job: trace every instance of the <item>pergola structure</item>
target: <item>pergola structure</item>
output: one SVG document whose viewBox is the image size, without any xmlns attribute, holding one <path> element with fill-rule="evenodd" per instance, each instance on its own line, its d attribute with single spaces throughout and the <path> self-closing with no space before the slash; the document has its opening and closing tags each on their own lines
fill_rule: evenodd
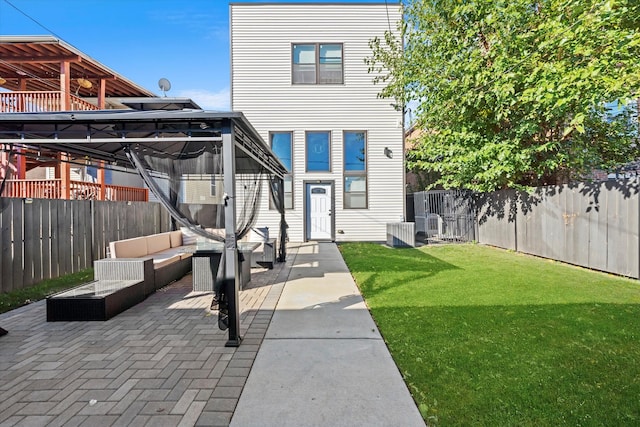
<svg viewBox="0 0 640 427">
<path fill-rule="evenodd" d="M 238 294 L 239 289 L 236 224 L 236 175 L 255 170 L 257 164 L 282 184 L 286 169 L 241 112 L 220 113 L 197 110 L 154 111 L 108 110 L 101 111 L 41 113 L 22 113 L 0 114 L 0 143 L 27 152 L 51 153 L 60 152 L 130 168 L 134 168 L 126 152 L 133 147 L 140 151 L 149 150 L 165 153 L 177 153 L 184 149 L 185 143 L 195 142 L 217 147 L 221 150 L 223 162 L 223 184 L 225 193 L 224 212 L 224 228 L 225 232 L 224 253 L 225 258 L 224 275 L 229 306 L 229 346 L 240 345 Z M 285 249 L 281 226 L 280 250 Z M 284 225 L 284 208 L 281 212 Z"/>
</svg>

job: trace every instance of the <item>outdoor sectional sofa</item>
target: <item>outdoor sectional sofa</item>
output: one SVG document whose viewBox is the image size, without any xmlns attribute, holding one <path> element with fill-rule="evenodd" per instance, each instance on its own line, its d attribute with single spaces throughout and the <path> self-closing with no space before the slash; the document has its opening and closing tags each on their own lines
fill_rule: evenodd
<svg viewBox="0 0 640 427">
<path fill-rule="evenodd" d="M 110 258 L 101 261 L 108 263 L 111 269 L 120 270 L 130 268 L 126 265 L 137 260 L 151 258 L 153 263 L 153 290 L 156 290 L 186 275 L 191 269 L 191 258 L 196 246 L 183 244 L 183 231 L 173 231 L 111 242 L 109 246 L 110 252 Z"/>
<path fill-rule="evenodd" d="M 137 304 L 160 288 L 182 277 L 191 270 L 192 255 L 196 247 L 195 236 L 191 239 L 181 231 L 175 231 L 111 242 L 109 248 L 111 257 L 94 261 L 94 280 L 72 289 L 47 297 L 47 321 L 77 321 L 106 320 Z"/>
</svg>

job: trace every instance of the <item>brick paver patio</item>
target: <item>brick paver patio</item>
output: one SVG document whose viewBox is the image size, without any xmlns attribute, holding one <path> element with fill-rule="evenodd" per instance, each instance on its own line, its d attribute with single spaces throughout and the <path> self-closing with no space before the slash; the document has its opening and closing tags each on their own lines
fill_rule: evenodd
<svg viewBox="0 0 640 427">
<path fill-rule="evenodd" d="M 10 333 L 0 338 L 0 426 L 224 426 L 228 425 L 272 316 L 291 267 L 291 262 L 277 264 L 273 270 L 253 269 L 251 284 L 240 293 L 242 346 L 235 348 L 224 347 L 228 334 L 217 329 L 217 316 L 208 310 L 212 294 L 192 294 L 190 275 L 160 290 L 136 306 L 105 322 L 46 322 L 46 303 L 41 301 L 1 315 L 0 325 Z M 296 248 L 290 248 L 289 260 L 294 259 Z"/>
</svg>

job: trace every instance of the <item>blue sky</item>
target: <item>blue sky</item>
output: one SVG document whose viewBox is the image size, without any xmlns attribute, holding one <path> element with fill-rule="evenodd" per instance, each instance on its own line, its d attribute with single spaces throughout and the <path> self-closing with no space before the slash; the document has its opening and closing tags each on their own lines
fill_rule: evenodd
<svg viewBox="0 0 640 427">
<path fill-rule="evenodd" d="M 167 96 L 191 98 L 204 108 L 214 110 L 229 110 L 230 69 L 229 48 L 229 1 L 221 0 L 0 0 L 0 35 L 54 35 L 134 82 L 162 96 L 157 82 L 162 76 L 170 80 L 172 87 Z M 237 3 L 258 2 L 258 0 L 233 1 Z M 358 3 L 363 0 L 346 0 Z"/>
</svg>

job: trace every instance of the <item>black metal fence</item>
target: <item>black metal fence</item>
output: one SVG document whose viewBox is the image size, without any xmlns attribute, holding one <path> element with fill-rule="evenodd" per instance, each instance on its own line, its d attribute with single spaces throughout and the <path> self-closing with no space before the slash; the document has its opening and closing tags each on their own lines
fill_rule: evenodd
<svg viewBox="0 0 640 427">
<path fill-rule="evenodd" d="M 456 190 L 432 190 L 425 192 L 414 193 L 414 208 L 416 227 L 416 232 L 428 242 L 432 243 L 439 242 L 467 242 L 476 240 L 476 216 L 471 192 Z"/>
</svg>

